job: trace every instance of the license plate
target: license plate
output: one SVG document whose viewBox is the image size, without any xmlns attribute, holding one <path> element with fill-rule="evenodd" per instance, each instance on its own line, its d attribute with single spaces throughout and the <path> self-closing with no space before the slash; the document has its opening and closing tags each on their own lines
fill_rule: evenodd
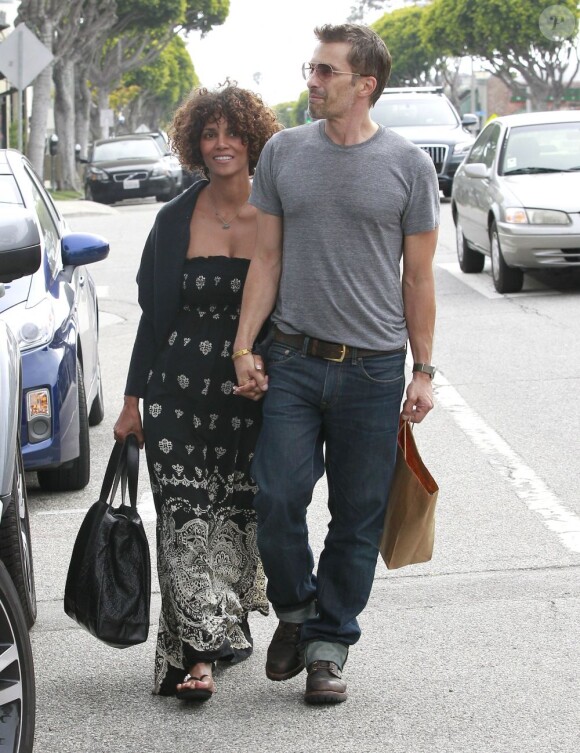
<svg viewBox="0 0 580 753">
<path fill-rule="evenodd" d="M 136 179 L 125 179 L 123 182 L 123 188 L 126 190 L 134 189 L 138 189 L 140 186 L 140 181 Z"/>
</svg>

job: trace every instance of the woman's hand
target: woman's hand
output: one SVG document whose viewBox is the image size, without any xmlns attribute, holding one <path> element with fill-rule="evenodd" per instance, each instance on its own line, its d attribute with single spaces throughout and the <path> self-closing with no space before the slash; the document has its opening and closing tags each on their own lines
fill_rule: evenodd
<svg viewBox="0 0 580 753">
<path fill-rule="evenodd" d="M 139 398 L 131 396 L 125 396 L 123 408 L 113 428 L 114 439 L 119 442 L 123 442 L 129 434 L 135 434 L 140 448 L 144 447 L 144 435 L 141 416 L 139 408 Z"/>
<path fill-rule="evenodd" d="M 264 363 L 262 357 L 254 353 L 250 353 L 235 359 L 234 363 L 238 380 L 238 386 L 234 388 L 234 394 L 248 398 L 255 401 L 259 400 L 263 398 L 268 388 L 268 378 L 264 370 Z"/>
</svg>

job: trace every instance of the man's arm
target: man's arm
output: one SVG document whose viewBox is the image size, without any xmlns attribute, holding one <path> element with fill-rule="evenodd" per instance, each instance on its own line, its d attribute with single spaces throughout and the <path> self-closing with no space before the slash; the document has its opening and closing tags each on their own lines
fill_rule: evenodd
<svg viewBox="0 0 580 753">
<path fill-rule="evenodd" d="M 257 226 L 257 241 L 255 253 L 250 264 L 244 288 L 238 329 L 232 352 L 234 354 L 247 349 L 251 351 L 254 342 L 264 322 L 273 310 L 277 295 L 281 272 L 283 225 L 282 217 L 266 213 L 258 209 Z M 261 359 L 251 353 L 237 356 L 234 360 L 239 386 L 234 390 L 237 394 L 256 400 L 262 397 L 267 388 L 267 378 L 264 372 Z"/>
<path fill-rule="evenodd" d="M 412 355 L 415 362 L 431 364 L 436 307 L 433 268 L 433 259 L 437 243 L 438 227 L 431 231 L 405 236 L 403 250 L 403 263 L 402 286 L 404 309 Z M 407 395 L 402 412 L 403 418 L 419 423 L 433 407 L 433 395 L 430 375 L 419 372 L 415 372 L 407 389 Z"/>
</svg>

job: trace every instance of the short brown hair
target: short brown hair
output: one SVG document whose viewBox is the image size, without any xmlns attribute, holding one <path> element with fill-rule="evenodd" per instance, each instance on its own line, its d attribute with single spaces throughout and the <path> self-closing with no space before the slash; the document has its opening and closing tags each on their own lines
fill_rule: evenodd
<svg viewBox="0 0 580 753">
<path fill-rule="evenodd" d="M 273 110 L 265 105 L 259 95 L 251 91 L 239 87 L 228 79 L 213 92 L 203 87 L 195 89 L 176 111 L 171 125 L 168 131 L 171 145 L 183 165 L 191 171 L 200 170 L 207 176 L 208 172 L 200 151 L 201 132 L 207 123 L 216 120 L 225 119 L 232 130 L 241 136 L 242 142 L 248 146 L 249 170 L 252 175 L 264 145 L 273 134 L 282 129 Z"/>
<path fill-rule="evenodd" d="M 378 34 L 367 26 L 355 24 L 349 24 L 333 25 L 328 24 L 314 28 L 314 34 L 321 43 L 347 42 L 352 46 L 347 56 L 347 60 L 355 73 L 374 76 L 377 81 L 377 86 L 371 98 L 371 105 L 375 104 L 383 92 L 389 78 L 391 70 L 391 56 L 385 43 Z"/>
</svg>

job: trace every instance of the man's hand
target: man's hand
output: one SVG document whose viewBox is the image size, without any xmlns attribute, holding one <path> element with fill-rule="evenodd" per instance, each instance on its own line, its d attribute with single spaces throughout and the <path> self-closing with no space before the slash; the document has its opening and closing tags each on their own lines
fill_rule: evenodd
<svg viewBox="0 0 580 753">
<path fill-rule="evenodd" d="M 403 406 L 402 414 L 402 418 L 413 423 L 420 423 L 434 406 L 432 385 L 430 375 L 415 372 L 406 392 L 407 396 Z"/>
<path fill-rule="evenodd" d="M 263 359 L 257 354 L 249 353 L 235 359 L 234 364 L 237 376 L 238 384 L 233 391 L 235 395 L 242 396 L 257 401 L 264 397 L 264 395 L 268 388 L 268 378 L 265 373 Z"/>
</svg>

